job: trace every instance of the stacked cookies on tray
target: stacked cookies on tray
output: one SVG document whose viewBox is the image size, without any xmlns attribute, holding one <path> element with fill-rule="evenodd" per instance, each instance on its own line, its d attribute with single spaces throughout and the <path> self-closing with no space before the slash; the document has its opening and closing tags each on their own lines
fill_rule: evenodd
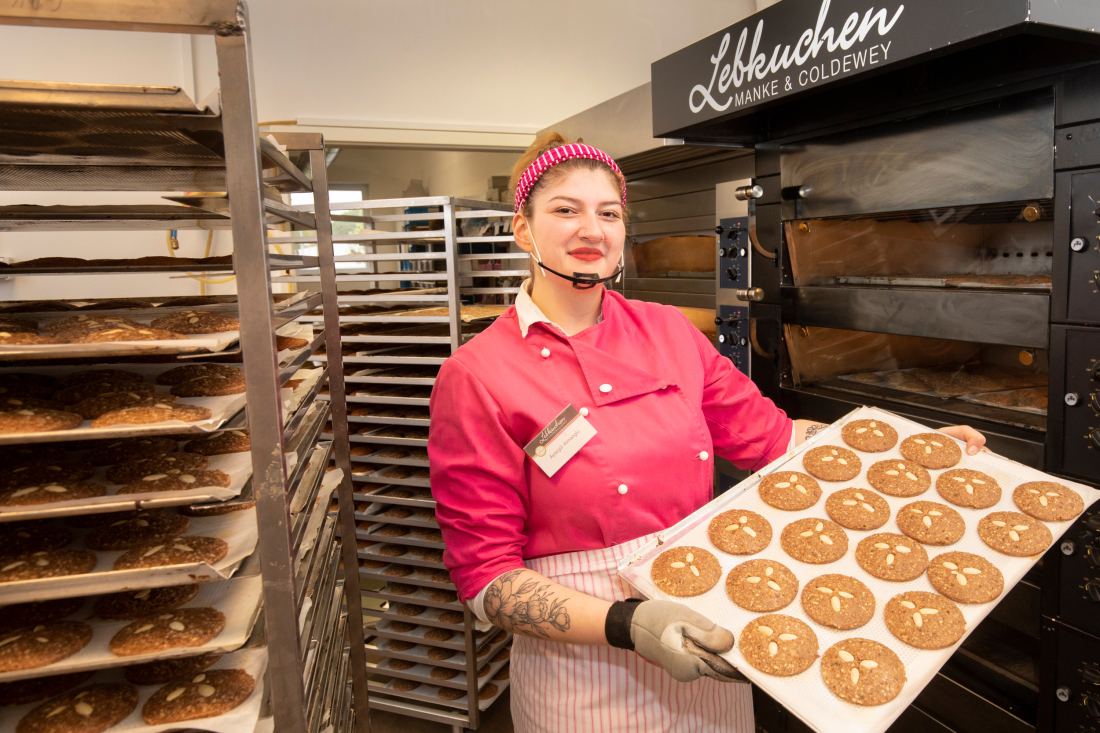
<svg viewBox="0 0 1100 733">
<path fill-rule="evenodd" d="M 743 484 L 676 525 L 620 565 L 620 574 L 646 595 L 682 601 L 736 633 L 736 647 L 727 657 L 753 680 L 815 728 L 830 729 L 830 722 L 869 731 L 884 730 L 938 670 L 961 640 L 1100 492 L 1050 477 L 987 452 L 967 457 L 962 442 L 885 412 L 863 407 Z"/>
</svg>

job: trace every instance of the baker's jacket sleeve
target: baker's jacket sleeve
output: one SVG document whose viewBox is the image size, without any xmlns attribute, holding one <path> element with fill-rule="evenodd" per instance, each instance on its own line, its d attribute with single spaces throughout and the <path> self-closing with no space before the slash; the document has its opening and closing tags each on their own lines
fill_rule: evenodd
<svg viewBox="0 0 1100 733">
<path fill-rule="evenodd" d="M 526 543 L 525 528 L 529 505 L 524 450 L 509 434 L 506 414 L 481 382 L 459 359 L 452 357 L 442 366 L 434 386 L 430 403 L 431 420 L 428 447 L 433 498 L 437 501 L 436 514 L 445 542 L 444 561 L 457 588 L 460 600 L 465 602 L 502 573 L 523 567 L 522 552 Z"/>
<path fill-rule="evenodd" d="M 715 454 L 729 460 L 743 470 L 758 470 L 782 455 L 787 450 L 793 434 L 793 421 L 769 399 L 763 396 L 751 380 L 734 367 L 730 359 L 720 354 L 706 336 L 692 325 L 690 330 L 702 362 L 704 383 L 703 387 L 702 408 L 712 439 Z"/>
</svg>

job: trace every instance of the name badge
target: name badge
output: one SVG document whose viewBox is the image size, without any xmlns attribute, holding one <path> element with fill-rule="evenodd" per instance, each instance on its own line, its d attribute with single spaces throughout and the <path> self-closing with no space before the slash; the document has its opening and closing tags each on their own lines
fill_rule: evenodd
<svg viewBox="0 0 1100 733">
<path fill-rule="evenodd" d="M 523 449 L 550 478 L 589 441 L 598 433 L 587 420 L 570 404 L 554 419 Z"/>
</svg>

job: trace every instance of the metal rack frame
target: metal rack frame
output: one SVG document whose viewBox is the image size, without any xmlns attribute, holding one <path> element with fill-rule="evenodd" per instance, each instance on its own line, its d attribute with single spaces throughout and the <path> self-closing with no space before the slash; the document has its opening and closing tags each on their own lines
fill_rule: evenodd
<svg viewBox="0 0 1100 733">
<path fill-rule="evenodd" d="M 427 468 L 427 459 L 374 456 L 396 445 L 423 449 L 427 442 L 427 395 L 403 392 L 433 387 L 437 367 L 478 330 L 478 324 L 461 321 L 463 295 L 516 294 L 517 287 L 474 287 L 470 278 L 525 276 L 526 270 L 465 270 L 464 264 L 479 260 L 527 260 L 527 253 L 507 252 L 459 254 L 460 244 L 513 242 L 512 235 L 460 236 L 459 225 L 463 219 L 511 217 L 512 206 L 450 197 L 421 197 L 340 203 L 341 210 L 361 212 L 362 216 L 340 216 L 369 225 L 442 221 L 442 228 L 404 232 L 371 229 L 352 235 L 334 235 L 333 242 L 368 244 L 367 253 L 336 256 L 335 261 L 362 263 L 368 272 L 336 275 L 337 284 L 366 283 L 380 289 L 407 281 L 415 287 L 362 294 L 337 293 L 336 304 L 326 300 L 321 315 L 312 312 L 301 317 L 299 323 L 316 325 L 336 314 L 342 327 L 380 326 L 375 332 L 357 335 L 331 331 L 340 337 L 317 361 L 362 365 L 362 375 L 346 376 L 348 396 L 327 395 L 333 406 L 332 431 L 360 429 L 348 438 L 353 445 L 374 446 L 374 452 L 351 458 L 355 468 L 348 473 L 354 485 L 355 521 L 377 523 L 369 529 L 342 528 L 341 536 L 380 543 L 363 549 L 344 543 L 359 560 L 389 561 L 429 570 L 444 570 L 442 563 L 403 556 L 391 559 L 378 554 L 381 543 L 440 551 L 444 544 L 411 533 L 394 538 L 377 534 L 389 527 L 426 530 L 439 527 L 433 519 L 381 517 L 381 513 L 394 506 L 431 511 L 436 503 L 429 498 L 385 496 L 392 489 L 430 490 L 428 478 L 389 478 L 380 475 L 404 467 L 413 470 Z M 453 584 L 413 576 L 389 577 L 383 569 L 359 568 L 360 581 L 375 583 L 388 579 L 422 589 L 410 595 L 389 594 L 386 587 L 361 589 L 364 598 L 393 604 L 404 603 L 464 613 L 461 627 L 427 619 L 407 618 L 410 622 L 462 631 L 463 635 L 448 641 L 434 641 L 416 636 L 415 643 L 463 651 L 465 662 L 438 661 L 438 665 L 466 672 L 464 682 L 442 681 L 437 684 L 453 688 L 465 686 L 467 695 L 456 703 L 439 702 L 438 706 L 372 682 L 370 707 L 450 725 L 456 730 L 478 728 L 483 701 L 479 701 L 478 653 L 493 634 L 476 637 L 474 616 L 462 603 L 429 599 L 431 590 L 454 590 Z M 374 620 L 365 632 L 372 655 L 424 662 L 376 642 L 403 636 L 399 633 L 377 628 L 377 624 L 403 618 L 384 608 L 363 611 Z M 379 272 L 380 265 L 402 262 L 420 266 L 442 261 L 445 269 Z M 273 282 L 316 283 L 316 274 L 299 271 L 295 275 L 273 277 Z M 406 415 L 356 416 L 348 413 L 365 408 L 414 411 Z M 373 305 L 388 309 L 365 314 L 339 314 L 339 307 Z M 281 243 L 312 244 L 318 240 L 310 235 L 293 234 L 272 239 Z M 368 671 L 414 680 L 422 679 L 413 674 L 370 667 Z M 407 245 L 442 244 L 442 251 L 409 252 Z M 402 314 L 446 306 L 446 315 Z M 392 376 L 393 368 L 417 368 L 403 376 Z M 437 207 L 438 211 L 410 213 L 409 208 Z M 370 386 L 363 394 L 354 394 L 358 385 Z M 415 429 L 414 437 L 403 437 L 405 428 Z M 394 246 L 395 252 L 378 252 L 384 245 Z M 494 642 L 493 654 L 508 641 Z M 356 349 L 354 355 L 340 355 L 340 350 Z M 336 401 L 342 401 L 343 416 L 338 415 Z"/>
<path fill-rule="evenodd" d="M 318 733 L 323 722 L 337 720 L 345 730 L 370 731 L 360 594 L 337 580 L 340 555 L 332 543 L 338 522 L 349 535 L 355 532 L 335 287 L 335 276 L 323 141 L 317 134 L 283 134 L 278 138 L 287 149 L 309 152 L 312 180 L 272 143 L 258 135 L 248 9 L 242 0 L 137 0 L 123 4 L 97 0 L 76 0 L 64 3 L 19 3 L 0 11 L 0 24 L 214 35 L 223 102 L 220 116 L 198 112 L 178 89 L 17 82 L 5 90 L 3 102 L 72 116 L 105 110 L 156 114 L 158 122 L 189 130 L 222 133 L 224 158 L 205 152 L 138 166 L 89 153 L 78 165 L 34 164 L 33 159 L 0 161 L 0 190 L 186 190 L 196 188 L 227 190 L 232 215 L 195 208 L 186 220 L 144 207 L 69 207 L 67 212 L 27 209 L 11 213 L 20 229 L 161 229 L 169 217 L 171 228 L 231 226 L 234 240 L 234 271 L 237 277 L 240 333 L 252 461 L 251 487 L 261 531 L 256 552 L 245 564 L 258 565 L 263 578 L 265 636 L 269 657 L 267 694 L 276 729 L 284 733 Z M 299 489 L 314 497 L 324 473 L 287 467 L 286 442 L 293 441 L 304 463 L 322 435 L 313 408 L 320 382 L 286 417 L 279 390 L 304 359 L 280 369 L 274 329 L 286 322 L 273 303 L 270 272 L 287 266 L 268 252 L 267 226 L 276 219 L 317 230 L 318 258 L 293 264 L 319 267 L 320 301 L 329 307 L 324 338 L 332 354 L 327 370 L 334 429 L 332 452 L 344 476 L 338 490 L 341 512 L 330 515 L 327 505 L 313 509 L 327 515 L 312 550 L 300 551 L 302 537 L 290 512 L 291 499 Z M 281 191 L 313 191 L 315 202 L 310 212 L 289 207 L 276 197 Z M 305 628 L 306 644 L 300 642 L 299 616 L 307 595 L 324 612 Z M 354 545 L 342 548 L 345 567 L 358 566 Z M 363 707 L 351 723 L 349 692 Z M 242 423 L 235 417 L 221 427 L 226 430 Z M 320 346 L 320 336 L 308 348 Z"/>
</svg>

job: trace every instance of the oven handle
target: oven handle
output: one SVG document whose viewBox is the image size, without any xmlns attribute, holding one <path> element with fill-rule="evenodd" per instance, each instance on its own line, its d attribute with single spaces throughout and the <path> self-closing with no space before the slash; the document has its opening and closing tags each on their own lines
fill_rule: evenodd
<svg viewBox="0 0 1100 733">
<path fill-rule="evenodd" d="M 773 359 L 776 357 L 776 352 L 768 352 L 762 349 L 757 338 L 757 318 L 749 318 L 749 330 L 750 342 L 755 353 L 762 358 Z"/>
<path fill-rule="evenodd" d="M 748 206 L 748 230 L 749 238 L 753 248 L 761 255 L 769 259 L 776 259 L 778 252 L 770 252 L 762 247 L 759 242 L 757 235 L 756 214 L 756 203 L 755 199 L 751 198 L 747 200 Z"/>
</svg>

